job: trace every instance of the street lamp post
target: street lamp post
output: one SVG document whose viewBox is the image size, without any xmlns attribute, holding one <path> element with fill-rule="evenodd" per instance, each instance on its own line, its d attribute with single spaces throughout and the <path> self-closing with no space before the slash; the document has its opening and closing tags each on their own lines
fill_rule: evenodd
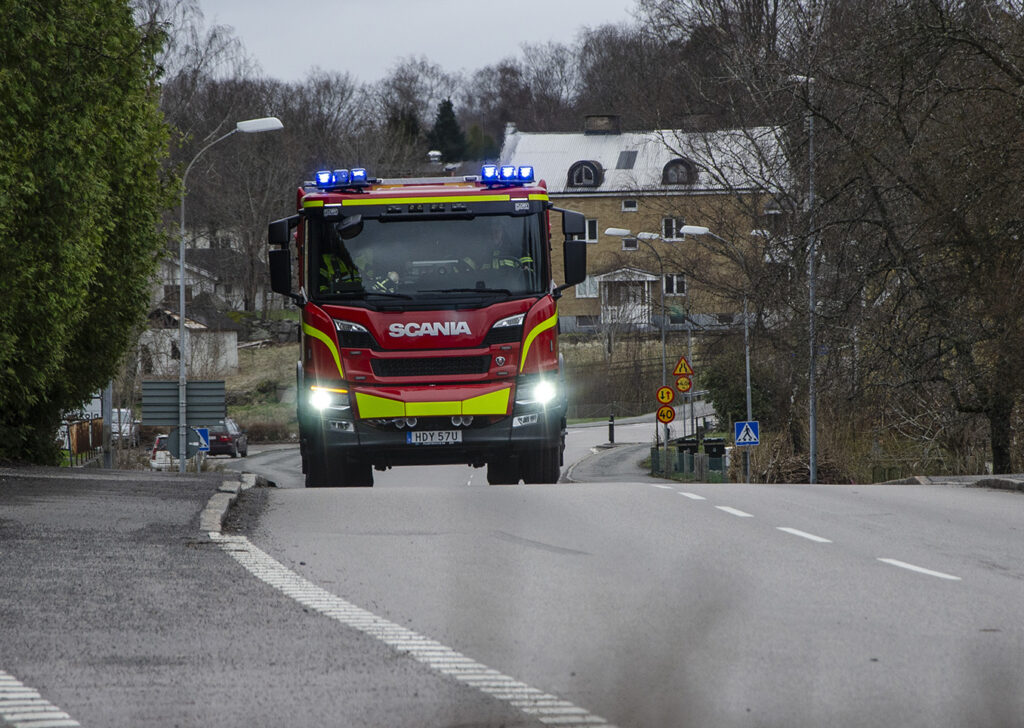
<svg viewBox="0 0 1024 728">
<path fill-rule="evenodd" d="M 650 241 L 654 239 L 662 239 L 653 233 L 637 233 L 636 239 L 646 245 L 654 254 L 658 260 L 661 277 L 661 347 L 662 369 L 662 387 L 667 386 L 667 355 L 666 332 L 665 285 L 665 276 L 663 260 L 655 247 Z M 631 230 L 620 228 L 606 228 L 605 234 L 617 237 L 631 237 Z M 665 458 L 667 464 L 668 454 L 668 440 L 669 428 L 666 422 L 664 429 Z"/>
<path fill-rule="evenodd" d="M 815 227 L 815 181 L 814 177 L 815 161 L 813 91 L 816 78 L 803 75 L 789 75 L 788 80 L 792 82 L 806 84 L 808 105 L 808 191 L 807 206 L 809 239 L 808 244 L 808 287 L 809 301 L 808 318 L 809 352 L 808 389 L 809 423 L 809 483 L 813 484 L 817 482 L 816 394 L 816 334 L 815 330 L 816 308 L 816 247 L 817 239 Z"/>
<path fill-rule="evenodd" d="M 747 296 L 744 296 L 743 308 L 744 330 L 745 370 L 746 415 L 748 421 L 752 421 L 752 410 L 750 364 L 749 339 L 749 326 Z M 683 226 L 681 230 L 682 234 L 706 235 L 714 238 L 724 244 L 729 245 L 727 241 L 703 226 Z M 744 448 L 745 478 L 748 484 L 750 481 L 750 465 L 749 448 Z"/>
<path fill-rule="evenodd" d="M 281 121 L 275 117 L 265 117 L 237 122 L 235 128 L 204 146 L 192 159 L 187 166 L 181 180 L 179 256 L 179 334 L 178 338 L 179 370 L 178 396 L 179 400 L 178 434 L 179 472 L 185 472 L 187 413 L 186 403 L 187 381 L 186 356 L 185 299 L 185 202 L 187 176 L 199 157 L 211 147 L 238 132 L 249 133 L 256 133 L 281 129 L 283 125 Z"/>
</svg>

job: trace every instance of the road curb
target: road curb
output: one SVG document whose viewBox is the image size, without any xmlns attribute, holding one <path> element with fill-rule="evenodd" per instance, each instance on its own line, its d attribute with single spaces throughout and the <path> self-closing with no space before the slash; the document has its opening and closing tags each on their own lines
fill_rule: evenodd
<svg viewBox="0 0 1024 728">
<path fill-rule="evenodd" d="M 225 519 L 232 505 L 237 501 L 239 494 L 243 491 L 256 486 L 267 487 L 269 482 L 262 476 L 252 473 L 243 472 L 238 474 L 238 480 L 224 480 L 208 501 L 200 515 L 200 530 L 205 533 L 220 533 Z"/>
</svg>

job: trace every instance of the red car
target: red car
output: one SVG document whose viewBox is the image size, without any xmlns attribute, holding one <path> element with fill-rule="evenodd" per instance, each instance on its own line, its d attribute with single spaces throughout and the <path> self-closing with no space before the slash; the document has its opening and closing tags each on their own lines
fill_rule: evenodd
<svg viewBox="0 0 1024 728">
<path fill-rule="evenodd" d="M 209 427 L 209 455 L 222 454 L 228 454 L 233 458 L 240 456 L 245 457 L 248 450 L 247 435 L 232 418 L 226 418 Z"/>
</svg>

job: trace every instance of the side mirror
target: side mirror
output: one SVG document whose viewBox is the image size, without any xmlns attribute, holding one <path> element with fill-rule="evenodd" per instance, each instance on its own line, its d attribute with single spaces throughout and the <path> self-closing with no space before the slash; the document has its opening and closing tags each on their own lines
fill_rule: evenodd
<svg viewBox="0 0 1024 728">
<path fill-rule="evenodd" d="M 567 236 L 581 236 L 586 234 L 586 217 L 581 213 L 566 210 L 562 210 L 562 225 L 563 233 Z"/>
<path fill-rule="evenodd" d="M 574 239 L 567 239 L 564 244 L 564 263 L 565 287 L 576 285 L 584 281 L 587 274 L 586 266 L 587 252 L 587 245 L 585 241 Z"/>
<path fill-rule="evenodd" d="M 268 241 L 269 245 L 286 248 L 290 245 L 291 239 L 291 229 L 297 226 L 299 219 L 299 215 L 294 215 L 287 218 L 283 218 L 269 223 L 268 228 Z"/>
<path fill-rule="evenodd" d="M 268 254 L 269 268 L 272 291 L 292 297 L 291 282 L 291 254 L 288 248 L 271 249 Z"/>
</svg>

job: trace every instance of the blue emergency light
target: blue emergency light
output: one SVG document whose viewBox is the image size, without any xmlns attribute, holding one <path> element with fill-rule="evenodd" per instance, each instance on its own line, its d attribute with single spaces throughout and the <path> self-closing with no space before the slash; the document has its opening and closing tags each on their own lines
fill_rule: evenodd
<svg viewBox="0 0 1024 728">
<path fill-rule="evenodd" d="M 317 188 L 324 190 L 339 188 L 364 186 L 370 183 L 366 168 L 354 168 L 350 170 L 346 169 L 326 170 L 317 171 L 315 175 L 315 181 Z"/>
<path fill-rule="evenodd" d="M 512 185 L 529 183 L 535 181 L 535 168 L 531 165 L 523 165 L 519 166 L 511 165 L 497 165 L 489 164 L 482 167 L 480 179 L 484 184 L 497 185 Z"/>
</svg>

